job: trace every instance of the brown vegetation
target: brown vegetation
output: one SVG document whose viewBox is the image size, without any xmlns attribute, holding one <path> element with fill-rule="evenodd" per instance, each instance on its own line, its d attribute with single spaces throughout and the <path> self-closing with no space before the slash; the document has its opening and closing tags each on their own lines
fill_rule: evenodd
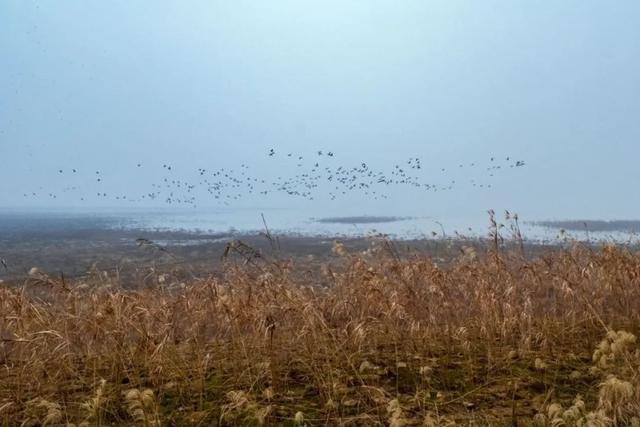
<svg viewBox="0 0 640 427">
<path fill-rule="evenodd" d="M 36 271 L 22 288 L 0 288 L 0 424 L 5 425 L 411 425 L 562 425 L 589 426 L 640 425 L 640 357 L 635 337 L 640 330 L 640 256 L 621 248 L 606 246 L 597 251 L 579 246 L 530 259 L 492 249 L 483 254 L 467 247 L 459 257 L 445 266 L 424 255 L 399 256 L 390 242 L 378 241 L 366 252 L 352 252 L 341 244 L 334 245 L 335 260 L 322 265 L 320 274 L 276 257 L 229 254 L 223 278 L 194 279 L 182 284 L 162 275 L 154 287 L 126 291 L 108 274 L 67 284 Z"/>
</svg>

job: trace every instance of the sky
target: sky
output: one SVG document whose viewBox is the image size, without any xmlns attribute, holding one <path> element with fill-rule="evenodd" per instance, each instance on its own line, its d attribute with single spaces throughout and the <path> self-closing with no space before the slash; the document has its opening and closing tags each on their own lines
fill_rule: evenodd
<svg viewBox="0 0 640 427">
<path fill-rule="evenodd" d="M 334 165 L 366 165 L 387 171 L 409 158 L 420 157 L 425 181 L 458 182 L 453 190 L 435 193 L 401 187 L 389 189 L 389 198 L 377 200 L 354 193 L 335 200 L 249 195 L 230 207 L 292 207 L 336 214 L 451 215 L 509 209 L 528 219 L 595 218 L 608 219 L 639 219 L 640 143 L 640 2 L 634 0 L 613 2 L 581 0 L 553 1 L 344 1 L 272 1 L 0 0 L 0 208 L 90 209 L 130 207 L 131 203 L 87 197 L 82 202 L 73 191 L 65 193 L 60 189 L 83 185 L 85 193 L 140 194 L 164 176 L 163 164 L 172 164 L 175 175 L 192 176 L 196 169 L 237 168 L 244 162 L 257 177 L 297 173 L 283 156 L 289 152 L 310 158 L 319 150 L 335 152 Z M 526 167 L 504 170 L 490 178 L 482 168 L 455 170 L 459 164 L 488 165 L 491 157 L 524 160 Z M 56 192 L 58 197 L 23 197 L 32 192 Z M 471 180 L 491 182 L 491 188 L 472 187 Z M 216 207 L 216 200 L 202 198 L 199 206 Z M 157 207 L 158 201 L 142 201 L 135 207 Z M 454 171 L 446 180 L 439 174 L 442 167 Z M 105 182 L 95 183 L 94 171 L 100 171 Z M 79 170 L 77 177 L 68 177 L 71 167 Z"/>
</svg>

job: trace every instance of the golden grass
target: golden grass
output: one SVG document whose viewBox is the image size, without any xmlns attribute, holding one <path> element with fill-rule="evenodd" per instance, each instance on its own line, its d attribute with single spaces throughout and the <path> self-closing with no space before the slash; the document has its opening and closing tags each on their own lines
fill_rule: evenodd
<svg viewBox="0 0 640 427">
<path fill-rule="evenodd" d="M 224 278 L 195 279 L 187 284 L 163 280 L 154 289 L 124 290 L 116 285 L 94 286 L 90 282 L 64 283 L 38 272 L 20 289 L 0 288 L 0 425 L 374 425 L 562 425 L 591 426 L 640 425 L 640 356 L 635 338 L 640 328 L 640 256 L 608 245 L 597 251 L 578 247 L 527 260 L 516 254 L 481 253 L 466 248 L 461 256 L 442 267 L 427 256 L 400 257 L 384 243 L 365 253 L 351 253 L 343 246 L 335 246 L 337 257 L 316 273 L 276 258 L 248 258 L 240 264 L 229 259 Z"/>
</svg>

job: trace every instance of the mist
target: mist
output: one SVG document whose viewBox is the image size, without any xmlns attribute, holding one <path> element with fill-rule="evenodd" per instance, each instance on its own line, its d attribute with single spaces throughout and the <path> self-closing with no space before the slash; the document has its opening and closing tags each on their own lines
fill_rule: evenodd
<svg viewBox="0 0 640 427">
<path fill-rule="evenodd" d="M 490 208 L 515 210 L 530 219 L 571 218 L 635 218 L 640 207 L 637 193 L 640 126 L 640 3 L 632 1 L 608 3 L 594 1 L 532 2 L 381 1 L 175 2 L 55 2 L 14 0 L 0 3 L 0 207 L 16 209 L 166 209 L 164 200 L 143 200 L 138 197 L 165 176 L 163 165 L 171 164 L 173 176 L 196 181 L 199 168 L 239 170 L 243 163 L 253 176 L 270 180 L 297 173 L 296 164 L 287 163 L 286 153 L 313 159 L 318 150 L 335 152 L 331 167 L 366 165 L 388 173 L 411 158 L 421 158 L 423 180 L 445 186 L 455 179 L 457 185 L 449 191 L 429 192 L 403 187 L 390 188 L 385 199 L 357 193 L 331 199 L 325 190 L 311 200 L 290 197 L 286 194 L 248 194 L 225 205 L 199 192 L 196 209 L 229 208 L 258 209 L 298 209 L 330 215 L 476 215 Z M 486 169 L 492 158 L 525 160 L 526 166 L 488 176 Z M 126 195 L 129 200 L 116 200 L 111 195 Z M 474 163 L 477 169 L 458 169 Z M 444 179 L 441 168 L 451 171 Z M 471 181 L 492 186 L 472 186 Z"/>
</svg>

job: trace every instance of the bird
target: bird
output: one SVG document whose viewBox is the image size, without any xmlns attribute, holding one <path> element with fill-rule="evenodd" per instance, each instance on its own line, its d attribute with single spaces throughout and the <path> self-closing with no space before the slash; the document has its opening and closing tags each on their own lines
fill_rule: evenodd
<svg viewBox="0 0 640 427">
<path fill-rule="evenodd" d="M 449 174 L 475 165 L 480 162 L 457 162 L 447 167 L 423 168 L 419 157 L 415 155 L 401 162 L 389 165 L 390 170 L 384 168 L 378 169 L 361 160 L 352 165 L 342 164 L 331 166 L 330 162 L 321 166 L 318 158 L 309 161 L 309 156 L 293 152 L 286 155 L 297 159 L 295 172 L 289 175 L 282 173 L 278 177 L 259 176 L 244 162 L 237 169 L 229 166 L 217 169 L 201 167 L 187 170 L 185 176 L 180 176 L 169 163 L 160 163 L 166 174 L 150 184 L 150 188 L 144 190 L 138 195 L 126 193 L 114 188 L 109 194 L 103 191 L 94 193 L 98 198 L 130 203 L 155 200 L 169 204 L 196 205 L 202 196 L 210 197 L 218 203 L 227 204 L 257 194 L 265 196 L 277 193 L 308 200 L 317 200 L 321 194 L 334 201 L 341 195 L 356 194 L 377 200 L 385 200 L 394 187 L 409 187 L 432 192 L 451 190 L 462 184 L 460 180 L 450 179 Z M 524 166 L 526 162 L 519 160 L 507 165 L 499 160 L 511 161 L 512 157 L 493 156 L 484 168 L 490 178 L 507 170 Z M 54 199 L 60 194 L 53 188 L 41 188 L 36 192 L 23 192 L 24 197 L 35 198 L 45 194 Z M 60 191 L 66 194 L 75 192 L 80 200 L 91 201 L 85 194 L 77 194 L 83 187 L 79 184 L 67 183 Z M 477 188 L 492 188 L 490 184 L 483 182 L 477 176 L 463 181 Z M 441 170 L 441 183 L 424 181 L 427 173 Z M 95 170 L 95 182 L 106 185 L 106 180 L 99 170 Z M 60 167 L 59 172 L 72 171 L 79 178 L 83 177 L 77 168 Z M 334 157 L 334 152 L 315 149 L 317 156 Z M 268 150 L 267 155 L 272 158 L 277 152 L 275 147 Z M 141 168 L 144 162 L 134 162 L 132 166 Z"/>
<path fill-rule="evenodd" d="M 4 268 L 4 269 L 8 271 L 8 266 L 6 260 L 4 258 L 0 258 L 0 263 Z"/>
</svg>

